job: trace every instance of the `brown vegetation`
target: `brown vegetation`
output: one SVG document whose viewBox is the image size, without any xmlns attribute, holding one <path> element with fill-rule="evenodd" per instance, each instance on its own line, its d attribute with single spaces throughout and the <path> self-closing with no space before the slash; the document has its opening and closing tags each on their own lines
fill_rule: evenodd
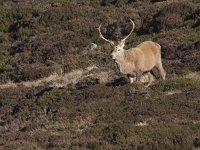
<svg viewBox="0 0 200 150">
<path fill-rule="evenodd" d="M 0 5 L 0 83 L 10 83 L 1 85 L 6 87 L 0 89 L 0 149 L 129 149 L 186 149 L 199 149 L 200 135 L 199 131 L 200 125 L 199 105 L 200 101 L 200 83 L 199 79 L 200 63 L 200 26 L 199 11 L 200 5 L 199 1 L 190 0 L 186 3 L 181 1 L 171 2 L 156 0 L 111 0 L 107 1 L 101 0 L 56 0 L 52 1 L 48 0 L 1 0 Z M 146 40 L 152 40 L 160 44 L 162 48 L 163 65 L 168 75 L 166 81 L 156 81 L 150 88 L 146 89 L 142 85 L 127 84 L 127 79 L 118 73 L 118 69 L 110 59 L 111 47 L 99 39 L 97 28 L 102 22 L 104 27 L 102 31 L 106 38 L 114 40 L 129 34 L 131 27 L 129 23 L 130 17 L 136 24 L 136 32 L 132 34 L 127 42 L 127 48 L 132 47 Z M 96 49 L 91 48 L 91 43 L 98 44 Z M 51 75 L 55 72 L 59 74 L 52 80 Z M 86 68 L 95 65 L 99 69 Z M 76 73 L 76 69 L 81 69 L 81 74 Z M 152 71 L 157 77 L 157 69 Z M 67 76 L 71 73 L 71 78 Z"/>
</svg>

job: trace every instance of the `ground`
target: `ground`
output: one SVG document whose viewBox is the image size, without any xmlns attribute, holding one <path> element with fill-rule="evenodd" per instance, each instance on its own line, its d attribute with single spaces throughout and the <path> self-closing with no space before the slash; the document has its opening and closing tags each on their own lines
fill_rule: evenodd
<svg viewBox="0 0 200 150">
<path fill-rule="evenodd" d="M 200 3 L 196 1 L 144 0 L 140 1 L 134 0 L 96 0 L 92 1 L 86 0 L 77 1 L 63 0 L 33 0 L 3 0 L 0 4 L 0 132 L 0 149 L 67 149 L 76 150 L 91 149 L 95 150 L 104 149 L 152 150 L 169 149 L 179 150 L 200 149 L 200 39 Z M 130 32 L 131 28 L 130 18 L 136 23 L 136 29 L 127 41 L 126 48 L 133 47 L 145 40 L 152 40 L 160 44 L 162 48 L 162 61 L 167 74 L 165 82 L 161 80 L 157 70 L 153 69 L 155 76 L 155 81 L 149 88 L 145 88 L 143 84 L 129 83 L 127 77 L 120 73 L 114 62 L 110 59 L 111 47 L 99 38 L 97 27 L 102 23 L 102 32 L 108 38 L 114 40 L 122 38 Z M 98 48 L 93 48 L 91 43 L 95 43 Z"/>
</svg>

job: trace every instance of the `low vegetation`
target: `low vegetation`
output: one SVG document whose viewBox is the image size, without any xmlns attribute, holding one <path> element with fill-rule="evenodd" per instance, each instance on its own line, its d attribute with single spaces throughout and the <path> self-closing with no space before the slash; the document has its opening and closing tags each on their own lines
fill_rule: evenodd
<svg viewBox="0 0 200 150">
<path fill-rule="evenodd" d="M 1 0 L 0 5 L 0 133 L 0 149 L 91 149 L 95 150 L 104 149 L 145 149 L 151 150 L 159 149 L 200 149 L 200 110 L 199 106 L 200 100 L 200 82 L 199 78 L 200 64 L 200 2 L 192 0 L 187 1 L 145 0 L 140 1 L 136 0 L 78 0 Z M 152 69 L 156 79 L 153 85 L 148 88 L 135 84 L 128 84 L 128 79 L 119 73 L 115 63 L 110 58 L 111 47 L 99 38 L 97 27 L 102 23 L 102 32 L 105 37 L 114 40 L 122 38 L 130 32 L 131 26 L 129 19 L 135 20 L 136 28 L 133 33 L 127 41 L 127 48 L 133 47 L 145 40 L 152 40 L 162 45 L 163 66 L 167 72 L 166 81 L 161 81 L 157 69 Z M 93 47 L 93 42 L 98 47 Z"/>
</svg>

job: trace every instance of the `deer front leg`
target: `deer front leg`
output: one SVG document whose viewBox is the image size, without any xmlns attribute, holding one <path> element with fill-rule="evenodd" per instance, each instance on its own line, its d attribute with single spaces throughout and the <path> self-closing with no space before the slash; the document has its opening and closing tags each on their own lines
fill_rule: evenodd
<svg viewBox="0 0 200 150">
<path fill-rule="evenodd" d="M 134 82 L 134 75 L 128 74 L 127 76 L 131 84 L 132 83 Z"/>
<path fill-rule="evenodd" d="M 135 82 L 134 81 L 134 78 L 133 77 L 129 77 L 130 84 L 131 83 Z"/>
<path fill-rule="evenodd" d="M 149 81 L 147 85 L 145 86 L 146 88 L 150 86 L 154 79 L 154 78 L 150 72 L 147 73 Z"/>
</svg>

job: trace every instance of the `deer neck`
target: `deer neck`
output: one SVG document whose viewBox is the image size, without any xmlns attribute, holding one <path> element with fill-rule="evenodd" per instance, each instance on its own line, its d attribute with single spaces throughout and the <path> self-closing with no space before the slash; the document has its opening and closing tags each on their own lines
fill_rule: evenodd
<svg viewBox="0 0 200 150">
<path fill-rule="evenodd" d="M 123 55 L 118 59 L 115 60 L 115 61 L 117 64 L 121 73 L 126 74 L 130 74 L 132 72 L 130 68 L 132 68 L 131 63 L 128 62 L 126 58 L 125 51 L 124 51 Z"/>
</svg>

